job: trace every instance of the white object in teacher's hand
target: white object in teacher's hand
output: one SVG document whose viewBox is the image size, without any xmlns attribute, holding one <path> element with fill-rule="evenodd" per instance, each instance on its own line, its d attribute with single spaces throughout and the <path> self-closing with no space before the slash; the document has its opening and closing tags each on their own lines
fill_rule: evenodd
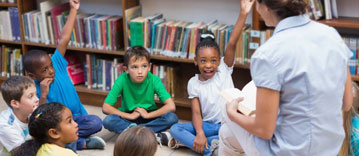
<svg viewBox="0 0 359 156">
<path fill-rule="evenodd" d="M 256 106 L 256 94 L 257 88 L 254 83 L 255 82 L 251 81 L 243 87 L 242 91 L 236 88 L 232 88 L 223 90 L 218 94 L 228 102 L 230 102 L 235 99 L 238 98 L 243 97 L 243 101 L 241 101 L 238 105 L 238 111 L 239 111 L 245 115 L 248 116 L 252 116 L 250 115 L 255 114 Z"/>
</svg>

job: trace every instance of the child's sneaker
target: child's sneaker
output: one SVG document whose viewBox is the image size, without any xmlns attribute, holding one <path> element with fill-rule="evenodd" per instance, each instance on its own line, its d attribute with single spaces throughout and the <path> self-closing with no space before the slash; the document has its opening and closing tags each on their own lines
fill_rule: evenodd
<svg viewBox="0 0 359 156">
<path fill-rule="evenodd" d="M 211 145 L 210 150 L 212 152 L 212 156 L 218 156 L 219 141 L 220 140 L 215 139 L 211 141 Z"/>
<path fill-rule="evenodd" d="M 86 139 L 86 145 L 87 149 L 104 149 L 104 148 L 106 145 L 105 141 L 101 138 L 97 136 L 92 136 Z"/>
<path fill-rule="evenodd" d="M 135 123 L 131 123 L 127 128 L 123 130 L 123 132 L 130 128 L 137 126 L 137 124 Z"/>
<path fill-rule="evenodd" d="M 161 146 L 163 145 L 167 145 L 169 147 L 173 149 L 178 148 L 182 145 L 179 142 L 173 138 L 169 132 L 159 132 L 161 133 L 156 133 L 156 137 L 157 141 Z"/>
</svg>

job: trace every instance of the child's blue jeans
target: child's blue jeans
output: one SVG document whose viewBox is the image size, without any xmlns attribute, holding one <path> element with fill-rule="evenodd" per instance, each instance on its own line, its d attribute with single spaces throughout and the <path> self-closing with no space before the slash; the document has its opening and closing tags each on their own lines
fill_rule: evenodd
<svg viewBox="0 0 359 156">
<path fill-rule="evenodd" d="M 196 136 L 196 131 L 191 121 L 190 123 L 178 123 L 174 125 L 170 128 L 170 132 L 173 137 L 178 141 L 187 147 L 193 150 L 193 143 Z M 215 139 L 219 140 L 219 138 L 218 133 L 221 126 L 221 124 L 212 123 L 203 121 L 202 127 L 208 143 L 208 149 L 204 148 L 204 152 L 203 155 L 208 156 L 212 154 L 209 149 L 210 149 L 211 145 L 211 141 Z"/>
<path fill-rule="evenodd" d="M 78 140 L 72 143 L 67 144 L 66 147 L 74 151 L 83 149 L 83 147 L 85 143 L 85 139 L 94 134 L 98 132 L 102 129 L 102 121 L 98 116 L 94 115 L 75 115 L 74 114 L 73 119 L 78 125 L 78 130 L 79 136 Z"/>
<path fill-rule="evenodd" d="M 175 113 L 170 112 L 170 113 L 165 114 L 160 117 L 151 119 L 144 119 L 140 117 L 134 120 L 128 120 L 121 117 L 119 115 L 113 114 L 106 116 L 104 120 L 103 121 L 104 128 L 108 129 L 108 130 L 119 134 L 128 127 L 131 123 L 135 123 L 138 125 L 144 126 L 154 131 L 155 133 L 160 132 L 169 128 L 174 124 L 178 122 L 178 119 Z"/>
</svg>

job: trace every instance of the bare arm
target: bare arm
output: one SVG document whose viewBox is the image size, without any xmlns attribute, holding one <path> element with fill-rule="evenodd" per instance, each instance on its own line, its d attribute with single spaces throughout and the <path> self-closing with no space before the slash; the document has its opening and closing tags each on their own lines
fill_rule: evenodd
<svg viewBox="0 0 359 156">
<path fill-rule="evenodd" d="M 111 105 L 110 105 L 106 103 L 104 103 L 102 107 L 102 109 L 103 113 L 108 115 L 113 114 L 119 115 L 120 117 L 131 120 L 137 119 L 140 116 L 139 113 L 134 111 L 133 113 L 129 113 L 123 112 L 117 109 Z"/>
<path fill-rule="evenodd" d="M 234 62 L 234 58 L 235 54 L 236 44 L 241 34 L 246 18 L 252 7 L 254 2 L 254 0 L 250 1 L 251 0 L 241 0 L 241 2 L 240 15 L 239 15 L 236 23 L 232 32 L 231 33 L 229 41 L 225 51 L 224 62 L 230 67 L 232 66 Z"/>
<path fill-rule="evenodd" d="M 237 99 L 232 101 L 232 102 L 227 104 L 227 113 L 229 118 L 234 122 L 238 124 L 250 133 L 261 138 L 266 139 L 270 139 L 273 135 L 275 130 L 277 117 L 277 114 L 279 107 L 280 92 L 265 88 L 258 87 L 256 101 L 257 99 L 256 108 L 256 116 L 252 117 L 246 116 L 237 112 L 237 106 L 239 101 L 242 101 Z"/>
<path fill-rule="evenodd" d="M 147 112 L 144 108 L 136 108 L 138 109 L 134 110 L 140 113 L 142 117 L 147 119 L 159 117 L 167 113 L 171 112 L 175 112 L 176 108 L 174 102 L 172 98 L 170 98 L 163 102 L 164 106 L 163 106 L 159 109 L 155 111 L 148 113 Z"/>
<path fill-rule="evenodd" d="M 352 106 L 353 102 L 353 95 L 352 86 L 353 88 L 352 84 L 351 75 L 348 67 L 347 70 L 347 78 L 346 80 L 344 94 L 343 99 L 343 103 L 342 110 L 346 112 L 347 111 L 349 111 Z"/>
<path fill-rule="evenodd" d="M 68 18 L 64 27 L 61 33 L 60 40 L 57 46 L 57 50 L 64 56 L 66 51 L 67 46 L 71 38 L 71 37 L 73 30 L 74 25 L 76 18 L 77 12 L 79 8 L 80 2 L 80 0 L 69 0 L 71 8 L 69 13 Z"/>
<path fill-rule="evenodd" d="M 193 149 L 198 152 L 201 153 L 203 153 L 204 149 L 205 146 L 207 150 L 208 148 L 208 144 L 207 139 L 204 133 L 203 128 L 203 122 L 201 112 L 201 108 L 200 103 L 198 98 L 194 98 L 191 100 L 192 112 L 192 123 L 194 127 L 196 132 L 196 136 L 193 145 Z"/>
</svg>

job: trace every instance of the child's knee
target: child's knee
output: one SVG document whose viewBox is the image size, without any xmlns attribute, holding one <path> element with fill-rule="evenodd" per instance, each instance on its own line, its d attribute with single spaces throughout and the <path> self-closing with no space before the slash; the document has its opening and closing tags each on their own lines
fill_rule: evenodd
<svg viewBox="0 0 359 156">
<path fill-rule="evenodd" d="M 176 114 L 171 112 L 166 114 L 165 113 L 166 122 L 171 125 L 172 125 L 178 122 L 178 118 Z"/>
</svg>

